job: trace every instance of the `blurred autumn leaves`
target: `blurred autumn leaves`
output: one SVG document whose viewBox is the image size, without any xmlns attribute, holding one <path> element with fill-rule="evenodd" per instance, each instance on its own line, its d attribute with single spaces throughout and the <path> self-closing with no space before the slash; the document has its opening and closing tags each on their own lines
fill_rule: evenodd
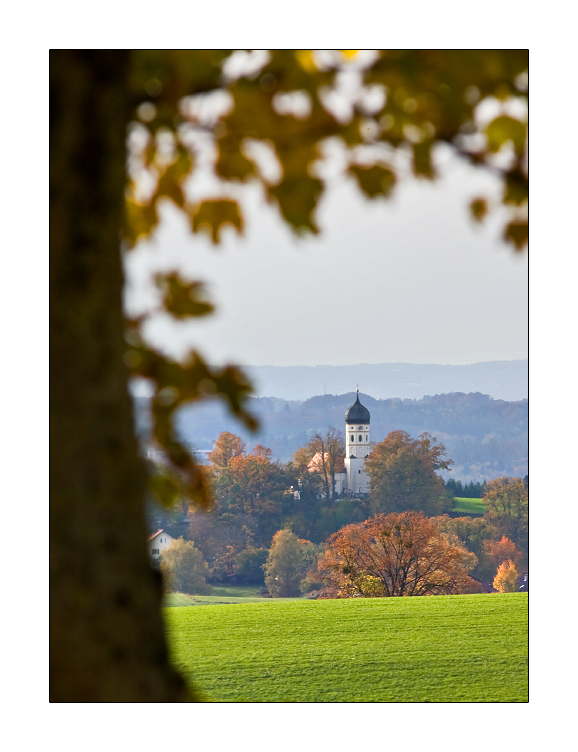
<svg viewBox="0 0 578 752">
<path fill-rule="evenodd" d="M 523 50 L 444 51 L 440 50 L 381 51 L 373 55 L 345 51 L 322 54 L 304 50 L 272 50 L 259 70 L 234 79 L 222 73 L 232 51 L 134 51 L 131 77 L 136 119 L 147 136 L 142 168 L 158 186 L 147 201 L 135 201 L 135 179 L 130 180 L 127 238 L 132 242 L 157 224 L 156 201 L 165 196 L 189 213 L 194 232 L 208 225 L 214 242 L 218 242 L 220 226 L 227 222 L 242 231 L 242 214 L 228 195 L 228 184 L 260 180 L 268 199 L 279 206 L 282 216 L 292 227 L 318 231 L 312 214 L 325 186 L 313 172 L 326 138 L 337 138 L 345 146 L 349 173 L 354 175 L 363 193 L 371 198 L 390 193 L 396 181 L 396 170 L 388 161 L 398 149 L 409 154 L 414 174 L 435 178 L 431 147 L 445 141 L 475 165 L 485 165 L 501 175 L 504 183 L 503 202 L 520 208 L 527 199 L 526 150 L 527 52 Z M 187 133 L 203 133 L 216 147 L 214 169 L 223 191 L 222 200 L 187 205 L 183 182 L 195 172 L 196 157 L 187 146 Z M 275 184 L 265 179 L 246 149 L 248 139 L 267 144 L 281 168 L 283 177 Z M 206 119 L 186 108 L 187 99 L 211 92 L 226 95 L 229 104 L 224 113 Z M 496 103 L 498 115 L 485 124 L 476 114 L 479 104 L 492 100 Z M 174 141 L 169 163 L 160 141 Z M 341 95 L 341 111 L 335 104 Z"/>
<path fill-rule="evenodd" d="M 314 211 L 326 187 L 321 166 L 329 142 L 339 145 L 346 171 L 369 199 L 390 196 L 405 170 L 399 170 L 403 159 L 416 177 L 435 179 L 435 146 L 443 142 L 472 164 L 492 170 L 502 180 L 501 206 L 507 213 L 503 236 L 518 252 L 527 246 L 527 85 L 528 53 L 524 50 L 438 50 L 336 51 L 283 50 L 244 52 L 225 50 L 139 50 L 131 53 L 130 93 L 135 117 L 129 127 L 125 238 L 127 249 L 153 230 L 158 221 L 157 201 L 169 199 L 189 216 L 192 232 L 206 231 L 217 245 L 226 225 L 243 232 L 243 212 L 237 199 L 242 185 L 258 181 L 268 202 L 278 207 L 282 219 L 297 232 L 318 232 Z M 172 435 L 171 414 L 182 401 L 219 394 L 249 426 L 256 422 L 243 408 L 251 387 L 237 368 L 212 369 L 194 352 L 185 364 L 170 363 L 143 344 L 140 319 L 129 322 L 127 364 L 132 373 L 154 381 L 155 437 L 195 498 L 205 504 L 210 500 L 197 467 Z M 165 309 L 178 319 L 206 315 L 213 309 L 202 297 L 200 284 L 187 282 L 174 273 L 163 280 Z M 209 163 L 213 189 L 203 200 L 192 199 L 186 184 Z M 471 202 L 472 219 L 482 221 L 489 211 L 498 207 L 482 195 Z"/>
</svg>

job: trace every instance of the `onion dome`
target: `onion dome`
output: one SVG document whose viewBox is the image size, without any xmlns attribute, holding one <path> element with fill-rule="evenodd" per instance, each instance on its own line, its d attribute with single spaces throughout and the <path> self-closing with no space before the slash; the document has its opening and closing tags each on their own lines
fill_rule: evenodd
<svg viewBox="0 0 578 752">
<path fill-rule="evenodd" d="M 359 394 L 358 392 L 356 402 L 345 412 L 345 422 L 348 424 L 370 424 L 370 414 L 366 407 L 361 404 L 359 400 Z"/>
</svg>

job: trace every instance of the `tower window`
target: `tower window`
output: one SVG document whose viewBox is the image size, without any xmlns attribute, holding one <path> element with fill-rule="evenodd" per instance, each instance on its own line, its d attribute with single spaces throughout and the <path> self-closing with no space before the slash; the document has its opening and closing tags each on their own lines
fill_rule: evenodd
<svg viewBox="0 0 578 752">
<path fill-rule="evenodd" d="M 363 440 L 363 439 L 362 435 L 359 435 L 359 441 L 362 442 Z"/>
<path fill-rule="evenodd" d="M 351 435 L 351 441 L 354 442 L 354 435 Z"/>
</svg>

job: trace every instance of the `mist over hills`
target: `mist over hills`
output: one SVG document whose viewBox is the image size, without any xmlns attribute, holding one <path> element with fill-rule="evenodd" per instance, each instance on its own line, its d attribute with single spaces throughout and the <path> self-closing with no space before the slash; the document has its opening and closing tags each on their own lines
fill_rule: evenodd
<svg viewBox="0 0 578 752">
<path fill-rule="evenodd" d="M 326 431 L 330 425 L 343 430 L 345 412 L 355 400 L 355 386 L 359 384 L 361 401 L 371 412 L 371 440 L 378 443 L 392 430 L 405 430 L 414 438 L 426 430 L 444 444 L 448 455 L 455 463 L 450 474 L 443 475 L 465 482 L 486 480 L 505 475 L 522 477 L 528 473 L 528 360 L 486 362 L 464 366 L 396 364 L 344 366 L 288 367 L 261 366 L 246 369 L 254 379 L 257 396 L 249 400 L 249 409 L 260 419 L 261 429 L 258 434 L 250 434 L 216 401 L 184 406 L 176 414 L 176 427 L 183 440 L 196 449 L 212 449 L 214 442 L 222 431 L 236 433 L 245 440 L 249 449 L 259 443 L 272 448 L 273 456 L 284 462 L 289 461 L 296 449 L 306 444 L 314 433 Z M 137 430 L 143 438 L 149 434 L 148 403 L 147 398 L 135 398 Z M 335 394 L 324 393 L 331 389 Z"/>
<path fill-rule="evenodd" d="M 274 397 L 290 400 L 306 400 L 319 394 L 342 394 L 358 388 L 364 393 L 369 394 L 378 399 L 396 398 L 407 399 L 420 399 L 427 395 L 457 392 L 479 392 L 495 399 L 510 400 L 520 400 L 528 397 L 528 359 L 507 361 L 493 361 L 464 365 L 415 364 L 401 363 L 366 364 L 333 366 L 249 366 L 244 368 L 254 381 L 256 394 L 261 397 Z"/>
<path fill-rule="evenodd" d="M 392 430 L 406 430 L 413 438 L 426 430 L 446 445 L 448 456 L 456 462 L 451 472 L 443 475 L 467 482 L 486 480 L 505 475 L 522 477 L 528 473 L 528 400 L 509 401 L 497 400 L 480 393 L 448 393 L 414 399 L 378 399 L 360 391 L 360 400 L 371 412 L 371 440 L 378 443 Z M 250 409 L 260 420 L 262 428 L 259 434 L 250 434 L 217 402 L 182 407 L 177 415 L 176 424 L 181 437 L 197 449 L 211 449 L 214 441 L 223 430 L 241 435 L 249 449 L 259 443 L 271 448 L 274 456 L 284 462 L 289 460 L 297 448 L 306 444 L 313 434 L 326 431 L 330 425 L 343 431 L 345 411 L 355 402 L 355 391 L 337 395 L 318 395 L 302 402 L 266 397 L 250 399 Z"/>
</svg>

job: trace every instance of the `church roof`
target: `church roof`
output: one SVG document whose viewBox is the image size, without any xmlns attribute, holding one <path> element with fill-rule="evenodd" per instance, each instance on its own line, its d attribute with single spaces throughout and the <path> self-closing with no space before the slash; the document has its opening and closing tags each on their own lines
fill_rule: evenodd
<svg viewBox="0 0 578 752">
<path fill-rule="evenodd" d="M 345 422 L 349 424 L 358 423 L 370 423 L 370 414 L 366 407 L 361 404 L 359 400 L 359 394 L 357 394 L 356 402 L 345 412 Z"/>
<path fill-rule="evenodd" d="M 318 471 L 322 469 L 321 453 L 317 451 L 308 464 L 309 471 Z M 341 456 L 336 456 L 335 459 L 335 464 L 334 468 L 336 473 L 341 473 L 345 472 L 345 467 L 344 458 Z M 329 453 L 325 453 L 326 462 L 330 462 L 330 457 Z"/>
</svg>

